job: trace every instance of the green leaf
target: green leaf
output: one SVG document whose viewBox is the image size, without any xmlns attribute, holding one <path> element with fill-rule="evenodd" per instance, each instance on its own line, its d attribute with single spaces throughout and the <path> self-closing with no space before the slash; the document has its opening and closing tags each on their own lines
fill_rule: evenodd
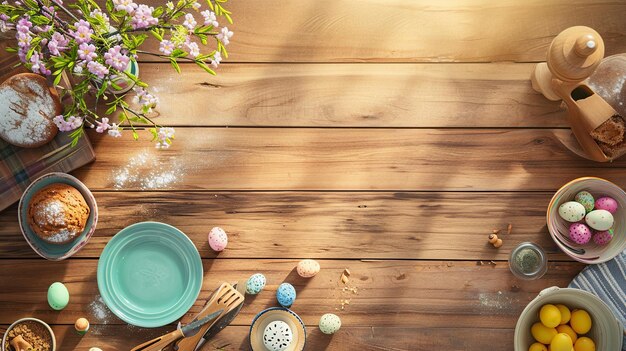
<svg viewBox="0 0 626 351">
<path fill-rule="evenodd" d="M 114 12 L 114 6 L 112 0 L 106 0 L 106 6 L 107 12 L 111 13 Z"/>
<path fill-rule="evenodd" d="M 159 6 L 154 9 L 152 13 L 152 16 L 156 18 L 160 17 L 163 13 L 164 11 L 163 7 Z"/>
<path fill-rule="evenodd" d="M 132 132 L 133 138 L 134 140 L 138 140 L 139 138 L 139 137 L 138 133 L 134 130 Z"/>
<path fill-rule="evenodd" d="M 181 73 L 181 71 L 179 65 L 176 60 L 172 58 L 171 60 L 170 58 L 170 62 L 174 69 L 179 73 Z"/>
<path fill-rule="evenodd" d="M 5 47 L 6 52 L 11 53 L 16 53 L 19 51 L 15 48 L 11 47 L 7 47 L 6 49 Z"/>
<path fill-rule="evenodd" d="M 163 40 L 163 38 L 162 36 L 157 29 L 154 29 L 149 32 L 158 40 L 161 41 Z"/>
<path fill-rule="evenodd" d="M 55 77 L 53 84 L 54 86 L 55 84 L 55 86 L 59 84 L 61 79 L 62 79 L 62 74 L 57 74 Z"/>
<path fill-rule="evenodd" d="M 204 70 L 208 73 L 214 75 L 216 75 L 216 73 L 205 63 L 201 61 L 197 60 L 196 59 L 195 63 Z"/>
<path fill-rule="evenodd" d="M 116 104 L 112 104 L 106 111 L 105 113 L 106 115 L 110 115 L 116 111 L 117 110 L 117 106 Z"/>
</svg>

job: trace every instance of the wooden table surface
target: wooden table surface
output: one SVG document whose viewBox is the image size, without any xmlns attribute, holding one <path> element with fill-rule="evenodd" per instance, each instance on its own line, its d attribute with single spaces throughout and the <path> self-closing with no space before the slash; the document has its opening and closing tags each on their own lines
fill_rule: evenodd
<svg viewBox="0 0 626 351">
<path fill-rule="evenodd" d="M 101 218 L 94 236 L 79 255 L 58 263 L 39 258 L 24 241 L 17 224 L 16 205 L 0 214 L 0 325 L 5 327 L 19 317 L 34 316 L 53 324 L 60 350 L 124 350 L 173 328 L 142 329 L 126 325 L 105 309 L 99 297 L 95 275 L 99 254 L 112 236 L 129 224 L 153 219 L 177 226 L 193 240 L 203 258 L 205 276 L 200 299 L 182 320 L 187 322 L 221 281 L 237 281 L 260 271 L 268 277 L 268 289 L 247 303 L 235 321 L 208 344 L 206 350 L 246 350 L 248 328 L 256 312 L 276 304 L 274 290 L 283 280 L 294 284 L 299 295 L 292 309 L 302 317 L 308 328 L 308 350 L 512 350 L 514 326 L 523 307 L 543 289 L 554 285 L 564 287 L 584 267 L 562 254 L 550 239 L 545 224 L 545 208 L 555 189 L 579 176 L 601 176 L 626 187 L 626 158 L 606 165 L 575 157 L 560 141 L 570 135 L 559 103 L 548 101 L 531 89 L 529 79 L 534 63 L 543 60 L 552 37 L 571 25 L 592 25 L 605 39 L 607 55 L 626 52 L 626 1 L 537 0 L 434 1 L 430 0 L 233 0 L 229 3 L 235 20 L 230 57 L 215 78 L 185 64 L 179 76 L 164 62 L 141 62 L 141 77 L 154 88 L 161 100 L 158 122 L 178 128 L 173 148 L 159 152 L 145 139 L 135 143 L 128 132 L 121 140 L 91 134 L 98 161 L 73 173 L 95 192 Z M 535 241 L 547 250 L 550 261 L 548 273 L 538 281 L 520 281 L 510 274 L 506 258 L 513 247 L 522 241 Z M 61 312 L 51 311 L 46 302 L 46 290 L 53 281 L 64 281 L 72 295 L 69 306 Z M 209 248 L 205 237 L 212 226 L 222 226 L 229 234 L 229 247 L 218 256 Z M 343 321 L 342 330 L 332 337 L 321 334 L 316 325 L 322 313 L 337 313 Z M 303 258 L 316 258 L 322 266 L 321 274 L 310 280 L 299 279 L 292 269 Z M 504 246 L 494 250 L 485 239 L 492 229 L 505 230 L 511 222 L 513 233 L 502 235 Z M 91 331 L 83 338 L 74 334 L 72 324 L 83 315 L 92 322 Z M 348 284 L 358 289 L 358 295 L 344 290 L 339 278 L 345 267 L 353 273 Z"/>
</svg>

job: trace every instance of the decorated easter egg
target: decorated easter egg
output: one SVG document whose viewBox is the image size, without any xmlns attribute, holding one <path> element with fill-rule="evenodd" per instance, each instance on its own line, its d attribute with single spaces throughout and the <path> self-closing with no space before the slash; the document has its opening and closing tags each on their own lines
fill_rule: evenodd
<svg viewBox="0 0 626 351">
<path fill-rule="evenodd" d="M 318 262 L 314 260 L 310 259 L 306 259 L 299 262 L 296 268 L 297 272 L 301 277 L 306 278 L 310 278 L 316 275 L 320 270 L 320 266 Z"/>
<path fill-rule="evenodd" d="M 246 286 L 246 293 L 248 294 L 255 295 L 261 292 L 264 288 L 266 284 L 266 278 L 263 274 L 259 273 L 256 273 L 251 276 L 247 281 Z"/>
<path fill-rule="evenodd" d="M 88 350 L 90 351 L 103 351 L 99 348 L 97 347 L 93 347 Z"/>
<path fill-rule="evenodd" d="M 218 227 L 213 227 L 209 233 L 208 238 L 209 245 L 213 250 L 218 252 L 223 251 L 226 247 L 228 242 L 228 238 L 226 232 L 222 228 Z"/>
<path fill-rule="evenodd" d="M 612 240 L 613 236 L 613 231 L 614 230 L 610 229 L 607 231 L 602 231 L 596 232 L 593 236 L 593 240 L 597 245 L 601 245 L 602 246 L 607 244 Z"/>
<path fill-rule="evenodd" d="M 559 206 L 558 212 L 561 217 L 565 220 L 571 222 L 577 222 L 583 219 L 585 216 L 586 211 L 583 205 L 575 201 L 569 201 Z"/>
<path fill-rule="evenodd" d="M 588 226 L 598 231 L 605 231 L 609 229 L 613 226 L 614 222 L 613 215 L 609 211 L 605 210 L 594 210 L 589 213 L 585 216 L 585 220 Z"/>
<path fill-rule="evenodd" d="M 341 321 L 338 316 L 334 314 L 328 313 L 329 314 L 324 314 L 321 318 L 319 322 L 319 329 L 325 334 L 333 334 L 339 330 L 341 326 Z"/>
<path fill-rule="evenodd" d="M 574 223 L 570 225 L 569 232 L 569 236 L 571 240 L 578 244 L 585 244 L 590 241 L 592 237 L 592 233 L 589 227 L 582 223 Z"/>
<path fill-rule="evenodd" d="M 267 350 L 274 351 L 282 351 L 286 349 L 290 346 L 293 341 L 293 333 L 291 329 L 288 324 L 281 320 L 277 320 L 272 322 L 268 324 L 264 331 L 263 336 L 263 342 Z"/>
<path fill-rule="evenodd" d="M 296 298 L 296 293 L 295 289 L 292 284 L 286 283 L 282 283 L 279 287 L 276 294 L 277 300 L 280 305 L 287 308 L 291 306 L 294 302 Z"/>
<path fill-rule="evenodd" d="M 584 191 L 582 191 L 575 195 L 575 201 L 583 205 L 587 213 L 593 210 L 595 205 L 595 201 L 593 197 L 590 192 Z"/>
<path fill-rule="evenodd" d="M 69 292 L 65 285 L 59 282 L 54 282 L 56 283 L 51 284 L 48 290 L 47 296 L 48 302 L 51 308 L 55 310 L 61 310 L 65 308 L 69 302 Z"/>
<path fill-rule="evenodd" d="M 600 198 L 596 200 L 595 205 L 595 209 L 600 210 L 605 210 L 613 214 L 617 211 L 618 207 L 618 204 L 616 200 L 610 197 L 605 196 Z"/>
</svg>

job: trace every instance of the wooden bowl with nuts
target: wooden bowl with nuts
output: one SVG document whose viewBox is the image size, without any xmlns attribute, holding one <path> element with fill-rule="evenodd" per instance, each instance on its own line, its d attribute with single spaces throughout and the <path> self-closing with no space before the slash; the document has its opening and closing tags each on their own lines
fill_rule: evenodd
<svg viewBox="0 0 626 351">
<path fill-rule="evenodd" d="M 36 318 L 23 318 L 16 321 L 8 327 L 2 339 L 1 351 L 18 351 L 22 350 L 45 351 L 56 351 L 56 342 L 54 334 L 52 330 L 48 324 Z"/>
</svg>

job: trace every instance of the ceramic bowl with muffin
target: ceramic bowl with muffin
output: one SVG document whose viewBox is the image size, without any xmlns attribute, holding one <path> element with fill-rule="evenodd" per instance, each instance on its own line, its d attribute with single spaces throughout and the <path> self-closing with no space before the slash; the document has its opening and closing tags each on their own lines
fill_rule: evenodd
<svg viewBox="0 0 626 351">
<path fill-rule="evenodd" d="M 24 192 L 20 201 L 18 218 L 21 231 L 31 248 L 41 256 L 50 260 L 62 260 L 71 256 L 80 250 L 87 242 L 95 230 L 98 217 L 98 213 L 96 201 L 89 189 L 81 182 L 73 176 L 63 173 L 49 173 L 35 180 Z"/>
</svg>

